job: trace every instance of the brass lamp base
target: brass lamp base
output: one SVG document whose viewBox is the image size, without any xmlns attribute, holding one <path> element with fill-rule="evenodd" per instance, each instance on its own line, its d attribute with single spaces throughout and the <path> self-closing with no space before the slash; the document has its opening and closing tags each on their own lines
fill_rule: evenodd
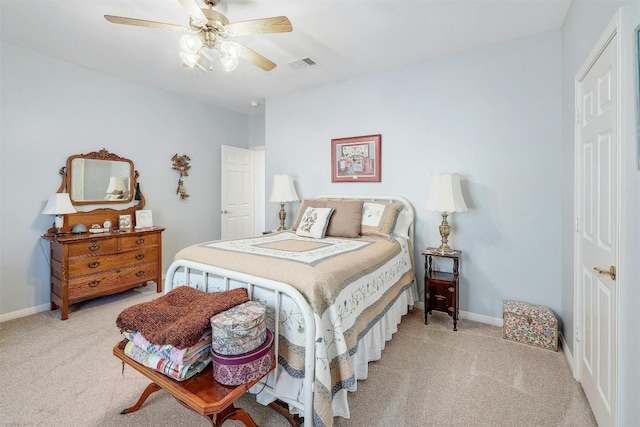
<svg viewBox="0 0 640 427">
<path fill-rule="evenodd" d="M 448 242 L 448 238 L 450 234 L 451 228 L 447 221 L 448 213 L 446 212 L 442 212 L 442 217 L 443 219 L 439 229 L 441 237 L 441 245 L 435 250 L 439 253 L 444 254 L 451 254 L 455 252 L 454 250 L 449 247 Z"/>
<path fill-rule="evenodd" d="M 282 201 L 280 204 L 279 218 L 280 220 L 280 225 L 277 231 L 281 231 L 285 230 L 285 226 L 286 212 L 284 208 L 284 204 Z"/>
</svg>

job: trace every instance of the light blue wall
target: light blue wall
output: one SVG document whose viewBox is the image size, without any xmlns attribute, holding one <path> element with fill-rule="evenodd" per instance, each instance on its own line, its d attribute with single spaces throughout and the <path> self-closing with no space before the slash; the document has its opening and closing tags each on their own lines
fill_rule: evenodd
<svg viewBox="0 0 640 427">
<path fill-rule="evenodd" d="M 6 44 L 1 44 L 1 150 L 0 269 L 0 315 L 40 307 L 49 303 L 48 265 L 44 253 L 49 245 L 39 238 L 52 225 L 52 217 L 40 214 L 49 195 L 57 190 L 61 182 L 58 172 L 70 155 L 105 149 L 132 160 L 140 174 L 140 182 L 155 224 L 166 227 L 163 244 L 163 266 L 165 271 L 177 250 L 190 244 L 220 237 L 220 144 L 248 147 L 248 120 L 247 116 L 153 89 Z M 183 183 L 191 197 L 186 203 L 176 197 L 178 173 L 172 169 L 171 157 L 176 153 L 190 155 L 192 168 Z"/>
<path fill-rule="evenodd" d="M 619 426 L 637 425 L 640 418 L 640 407 L 637 403 L 638 385 L 640 381 L 640 367 L 637 362 L 640 349 L 637 326 L 640 322 L 640 246 L 640 173 L 638 169 L 638 157 L 635 96 L 638 92 L 637 62 L 635 50 L 634 28 L 640 24 L 640 2 L 634 1 L 621 2 L 617 1 L 593 2 L 573 1 L 563 26 L 562 103 L 562 159 L 563 169 L 562 198 L 563 226 L 562 241 L 562 310 L 565 321 L 565 337 L 572 348 L 574 335 L 573 308 L 574 289 L 573 284 L 573 187 L 574 113 L 574 82 L 578 72 L 618 9 L 622 7 L 622 23 L 619 36 L 622 63 L 620 80 L 622 97 L 620 106 L 621 126 L 620 138 L 621 162 L 621 202 L 620 247 L 617 282 L 619 293 L 620 308 L 618 377 L 619 381 Z"/>
<path fill-rule="evenodd" d="M 308 90 L 269 98 L 266 107 L 267 183 L 274 173 L 293 174 L 300 196 L 309 198 L 319 194 L 398 194 L 408 198 L 417 210 L 416 255 L 423 247 L 438 245 L 440 240 L 437 227 L 441 220 L 440 214 L 424 211 L 431 173 L 458 172 L 463 176 L 463 192 L 470 210 L 449 217 L 454 229 L 451 246 L 462 250 L 460 310 L 494 318 L 502 318 L 502 300 L 510 298 L 548 305 L 559 313 L 561 306 L 560 266 L 561 196 L 559 183 L 562 175 L 560 136 L 561 74 L 561 35 L 557 30 L 410 66 Z M 330 142 L 334 138 L 378 133 L 382 134 L 382 183 L 330 183 Z M 267 223 L 277 224 L 276 210 L 267 207 Z M 422 288 L 423 262 L 417 255 L 419 282 Z M 290 206 L 290 215 L 294 215 L 296 206 Z"/>
</svg>

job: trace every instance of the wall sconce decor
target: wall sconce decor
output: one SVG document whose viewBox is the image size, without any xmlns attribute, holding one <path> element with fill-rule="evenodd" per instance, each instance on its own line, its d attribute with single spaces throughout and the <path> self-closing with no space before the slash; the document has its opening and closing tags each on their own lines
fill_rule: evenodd
<svg viewBox="0 0 640 427">
<path fill-rule="evenodd" d="M 172 169 L 177 170 L 180 174 L 178 182 L 178 186 L 176 192 L 182 200 L 186 200 L 190 195 L 187 193 L 183 183 L 183 177 L 188 176 L 188 172 L 191 167 L 189 164 L 190 157 L 186 155 L 181 155 L 175 154 L 172 158 L 173 164 Z"/>
</svg>

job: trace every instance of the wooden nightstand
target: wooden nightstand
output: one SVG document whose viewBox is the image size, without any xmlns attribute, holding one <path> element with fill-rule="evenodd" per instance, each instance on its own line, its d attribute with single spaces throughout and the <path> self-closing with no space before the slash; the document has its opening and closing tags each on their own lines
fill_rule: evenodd
<svg viewBox="0 0 640 427">
<path fill-rule="evenodd" d="M 450 254 L 444 254 L 437 252 L 436 248 L 427 248 L 421 252 L 425 257 L 425 276 L 424 283 L 425 305 L 425 324 L 428 324 L 428 315 L 434 310 L 445 312 L 453 318 L 453 330 L 457 332 L 458 309 L 459 264 L 461 252 L 457 250 Z M 433 257 L 438 258 L 447 258 L 453 260 L 452 272 L 435 271 L 433 264 Z"/>
</svg>

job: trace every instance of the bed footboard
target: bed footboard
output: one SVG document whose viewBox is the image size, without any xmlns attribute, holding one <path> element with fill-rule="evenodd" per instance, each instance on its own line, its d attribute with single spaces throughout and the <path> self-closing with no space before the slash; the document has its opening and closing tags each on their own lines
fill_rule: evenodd
<svg viewBox="0 0 640 427">
<path fill-rule="evenodd" d="M 281 333 L 280 329 L 283 322 L 281 316 L 283 304 L 291 302 L 297 307 L 296 315 L 301 328 L 304 329 L 304 362 L 303 403 L 278 394 L 277 389 L 278 373 L 274 371 L 272 384 L 261 384 L 274 396 L 288 404 L 300 410 L 304 415 L 306 426 L 313 426 L 313 387 L 315 375 L 315 347 L 316 327 L 312 310 L 304 297 L 295 289 L 287 284 L 213 266 L 186 260 L 177 260 L 170 265 L 165 278 L 165 293 L 179 286 L 190 286 L 208 292 L 224 291 L 241 287 L 246 288 L 250 299 L 262 301 L 268 308 L 269 323 L 274 333 L 274 348 L 276 360 L 279 360 L 279 341 Z"/>
</svg>

